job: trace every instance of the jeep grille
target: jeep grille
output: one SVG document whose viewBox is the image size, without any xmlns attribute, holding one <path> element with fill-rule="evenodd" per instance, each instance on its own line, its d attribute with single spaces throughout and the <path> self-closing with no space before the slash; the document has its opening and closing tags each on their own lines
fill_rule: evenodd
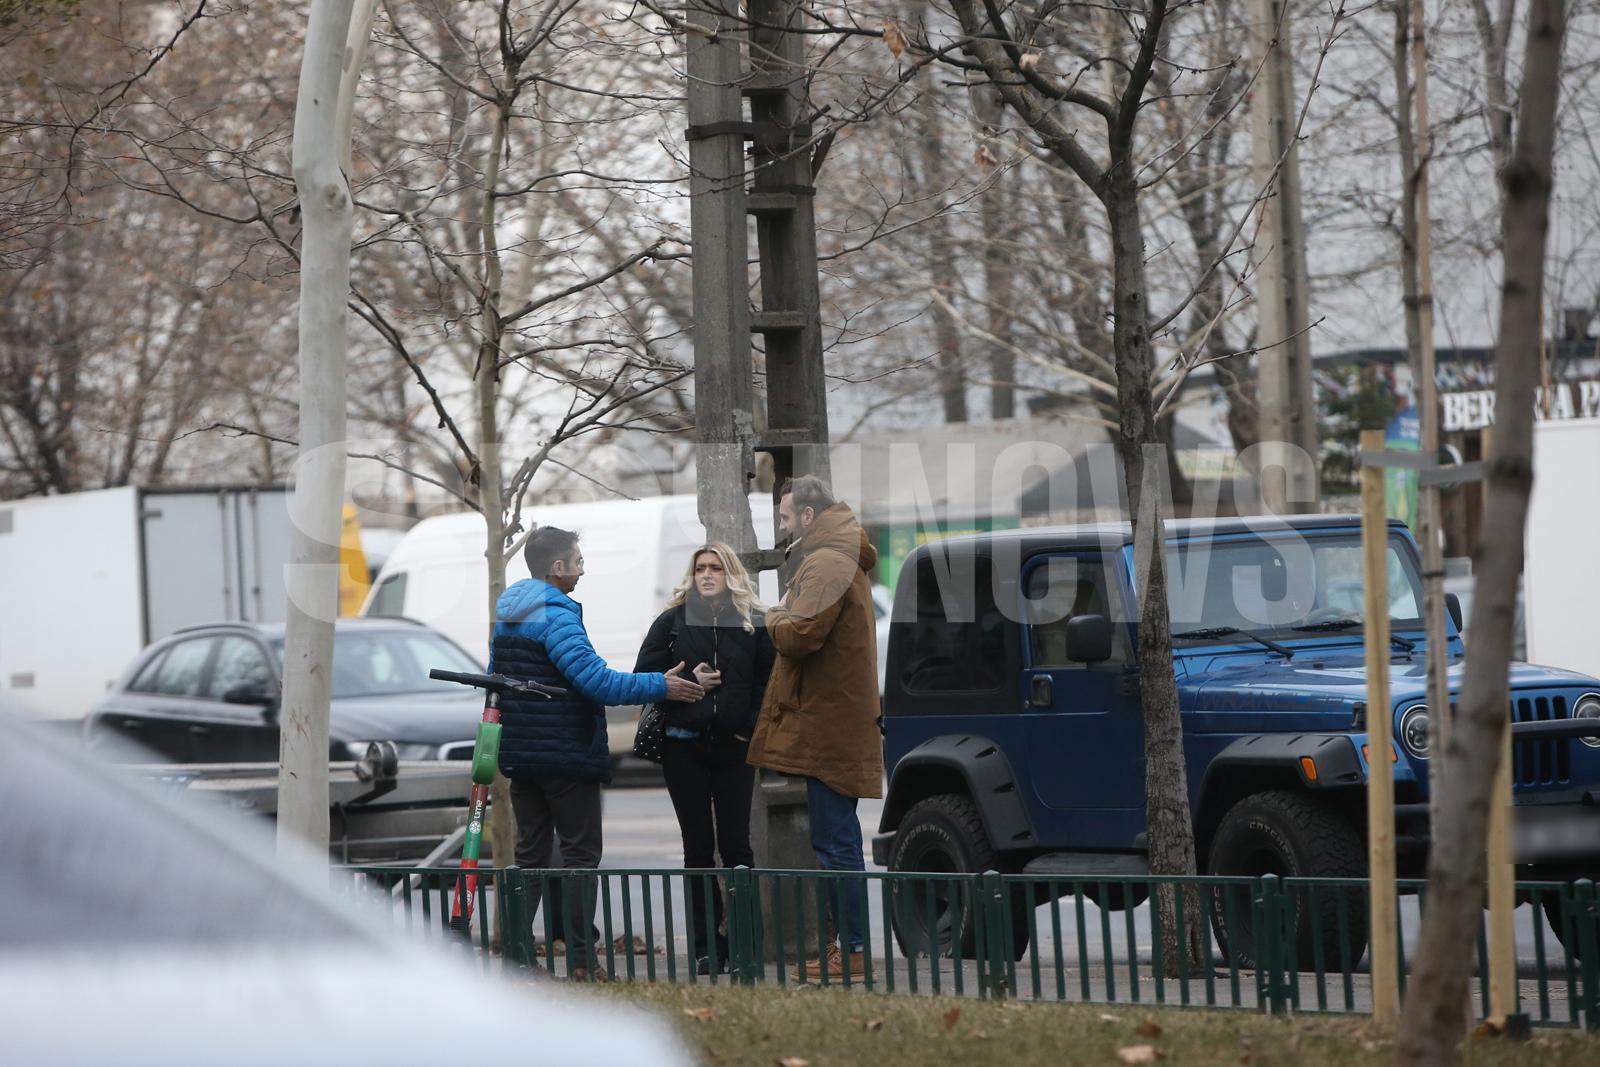
<svg viewBox="0 0 1600 1067">
<path fill-rule="evenodd" d="M 1570 779 L 1570 739 L 1520 741 L 1513 743 L 1514 777 L 1516 786 L 1554 786 L 1566 784 Z M 1563 720 L 1569 717 L 1568 701 L 1563 695 L 1519 697 L 1512 701 L 1512 722 Z"/>
</svg>

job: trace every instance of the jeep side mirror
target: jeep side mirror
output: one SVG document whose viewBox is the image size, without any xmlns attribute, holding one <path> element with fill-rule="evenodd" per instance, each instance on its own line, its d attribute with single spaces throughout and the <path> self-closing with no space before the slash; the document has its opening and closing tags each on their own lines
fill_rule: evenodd
<svg viewBox="0 0 1600 1067">
<path fill-rule="evenodd" d="M 1091 663 L 1102 662 L 1110 658 L 1112 636 L 1110 623 L 1103 614 L 1085 614 L 1069 618 L 1066 628 L 1066 658 L 1072 662 Z"/>
<path fill-rule="evenodd" d="M 1454 593 L 1446 593 L 1444 598 L 1447 612 L 1458 632 L 1464 632 L 1462 605 L 1458 595 Z"/>
</svg>

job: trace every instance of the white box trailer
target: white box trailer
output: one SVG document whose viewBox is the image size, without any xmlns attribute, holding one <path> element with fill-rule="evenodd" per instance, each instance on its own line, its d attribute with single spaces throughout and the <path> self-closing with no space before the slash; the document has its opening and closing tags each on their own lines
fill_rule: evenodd
<svg viewBox="0 0 1600 1067">
<path fill-rule="evenodd" d="M 1600 563 L 1596 557 L 1596 530 L 1600 528 L 1600 419 L 1543 420 L 1534 426 L 1534 481 L 1527 526 L 1524 580 L 1528 661 L 1569 669 L 1593 676 L 1600 675 L 1600 633 L 1594 626 L 1595 606 L 1600 603 Z"/>
<path fill-rule="evenodd" d="M 282 622 L 287 611 L 283 572 L 289 560 L 291 536 L 287 488 L 221 487 L 170 489 L 122 488 L 0 502 L 0 711 L 30 718 L 81 719 L 143 646 L 186 626 L 221 621 Z"/>
</svg>

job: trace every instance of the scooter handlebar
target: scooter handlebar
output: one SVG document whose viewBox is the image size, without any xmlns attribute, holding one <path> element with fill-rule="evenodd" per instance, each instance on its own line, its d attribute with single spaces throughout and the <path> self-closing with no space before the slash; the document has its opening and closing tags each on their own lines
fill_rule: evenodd
<svg viewBox="0 0 1600 1067">
<path fill-rule="evenodd" d="M 431 679 L 453 682 L 498 693 L 509 692 L 542 696 L 548 699 L 567 695 L 568 690 L 561 687 L 548 686 L 534 681 L 514 678 L 501 674 L 477 674 L 457 672 L 434 668 L 428 672 Z"/>
</svg>

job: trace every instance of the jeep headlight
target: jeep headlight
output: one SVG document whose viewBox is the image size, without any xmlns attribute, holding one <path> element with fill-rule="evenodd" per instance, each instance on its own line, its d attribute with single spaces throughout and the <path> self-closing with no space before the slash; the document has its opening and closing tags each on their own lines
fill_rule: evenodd
<svg viewBox="0 0 1600 1067">
<path fill-rule="evenodd" d="M 1401 717 L 1398 732 L 1399 740 L 1408 757 L 1413 759 L 1424 760 L 1429 759 L 1430 741 L 1430 725 L 1428 708 L 1424 705 L 1416 705 L 1406 710 Z M 1600 699 L 1596 699 L 1595 713 L 1600 715 Z"/>
<path fill-rule="evenodd" d="M 1600 694 L 1589 693 L 1583 696 L 1576 702 L 1572 715 L 1573 719 L 1600 719 Z M 1600 748 L 1600 738 L 1594 737 L 1584 737 L 1579 739 L 1586 745 L 1592 748 Z"/>
</svg>

